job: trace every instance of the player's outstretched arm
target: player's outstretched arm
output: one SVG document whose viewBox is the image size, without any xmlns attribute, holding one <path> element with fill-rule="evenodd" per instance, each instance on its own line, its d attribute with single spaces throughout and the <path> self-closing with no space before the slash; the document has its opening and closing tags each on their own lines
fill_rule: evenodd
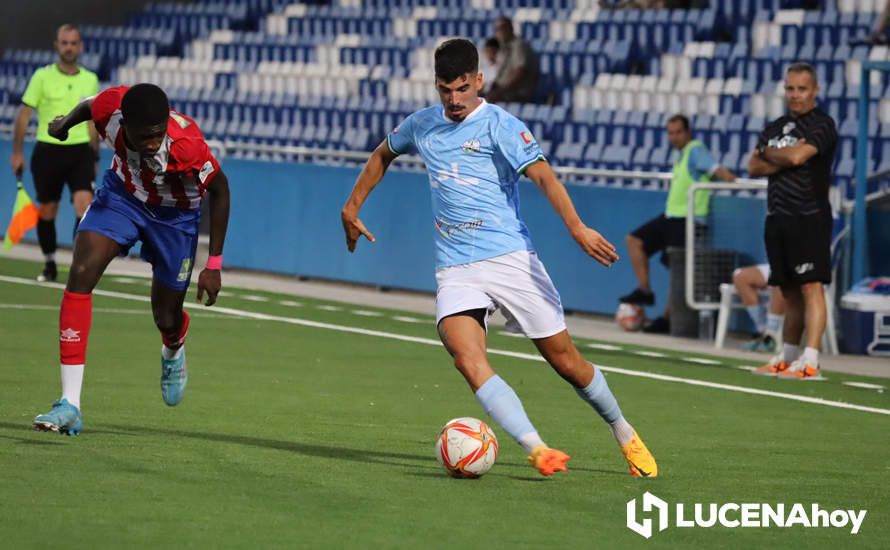
<svg viewBox="0 0 890 550">
<path fill-rule="evenodd" d="M 559 180 L 547 162 L 542 160 L 534 163 L 527 168 L 525 173 L 543 192 L 555 210 L 559 214 L 571 235 L 585 253 L 607 267 L 619 259 L 614 245 L 593 229 L 586 226 L 579 217 L 565 187 Z"/>
<path fill-rule="evenodd" d="M 48 124 L 48 135 L 61 141 L 67 140 L 69 129 L 80 123 L 88 121 L 92 119 L 91 107 L 93 100 L 93 96 L 83 100 L 71 111 L 66 115 L 57 117 Z"/>
<path fill-rule="evenodd" d="M 359 238 L 362 234 L 371 242 L 375 242 L 375 238 L 358 217 L 359 212 L 368 195 L 381 180 L 390 164 L 398 155 L 391 151 L 385 139 L 372 153 L 358 177 L 351 194 L 341 212 L 341 218 L 346 238 L 347 247 L 350 252 L 354 251 Z"/>
<path fill-rule="evenodd" d="M 222 256 L 224 241 L 226 236 L 230 205 L 230 197 L 228 181 L 225 172 L 221 171 L 213 178 L 207 188 L 209 196 L 210 230 L 209 256 Z M 198 281 L 197 301 L 201 303 L 205 290 L 207 293 L 206 307 L 214 304 L 221 289 L 221 277 L 220 270 L 205 267 L 200 273 Z"/>
</svg>

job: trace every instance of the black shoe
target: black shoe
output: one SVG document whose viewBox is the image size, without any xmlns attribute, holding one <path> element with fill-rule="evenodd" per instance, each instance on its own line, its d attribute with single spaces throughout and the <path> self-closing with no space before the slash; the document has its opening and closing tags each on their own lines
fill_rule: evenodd
<svg viewBox="0 0 890 550">
<path fill-rule="evenodd" d="M 57 278 L 57 267 L 55 261 L 47 261 L 43 270 L 42 273 L 37 276 L 37 282 L 55 282 Z"/>
<path fill-rule="evenodd" d="M 619 303 L 625 303 L 637 305 L 644 305 L 649 306 L 654 305 L 655 301 L 654 293 L 651 291 L 645 291 L 637 287 L 634 291 L 619 298 Z"/>
<path fill-rule="evenodd" d="M 663 317 L 659 317 L 652 320 L 650 323 L 643 327 L 642 331 L 645 333 L 654 334 L 668 334 L 670 331 L 670 324 L 669 320 Z"/>
</svg>

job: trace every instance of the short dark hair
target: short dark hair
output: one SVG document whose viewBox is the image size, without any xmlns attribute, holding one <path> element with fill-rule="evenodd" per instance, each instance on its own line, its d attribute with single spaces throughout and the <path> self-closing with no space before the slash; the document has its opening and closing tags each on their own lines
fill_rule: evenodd
<svg viewBox="0 0 890 550">
<path fill-rule="evenodd" d="M 499 43 L 497 39 L 493 37 L 489 37 L 485 42 L 484 44 L 484 48 L 490 48 L 499 49 Z"/>
<path fill-rule="evenodd" d="M 467 39 L 450 39 L 441 44 L 435 51 L 435 77 L 445 82 L 451 82 L 463 75 L 470 73 L 478 73 L 479 58 L 476 46 Z"/>
<path fill-rule="evenodd" d="M 815 68 L 811 64 L 804 62 L 795 62 L 788 66 L 785 73 L 798 72 L 796 73 L 804 72 L 809 73 L 814 83 L 818 82 L 817 81 L 817 76 Z"/>
<path fill-rule="evenodd" d="M 681 114 L 675 114 L 668 119 L 666 123 L 681 122 L 685 131 L 690 131 L 690 126 L 689 119 L 685 115 Z"/>
<path fill-rule="evenodd" d="M 164 123 L 168 120 L 170 107 L 167 96 L 161 88 L 153 84 L 141 83 L 134 86 L 127 90 L 122 99 L 121 106 L 122 115 L 128 126 L 152 126 Z"/>
<path fill-rule="evenodd" d="M 59 26 L 56 35 L 58 38 L 58 34 L 64 31 L 73 31 L 77 32 L 80 38 L 81 33 L 79 27 L 75 24 L 70 23 L 66 23 Z"/>
</svg>

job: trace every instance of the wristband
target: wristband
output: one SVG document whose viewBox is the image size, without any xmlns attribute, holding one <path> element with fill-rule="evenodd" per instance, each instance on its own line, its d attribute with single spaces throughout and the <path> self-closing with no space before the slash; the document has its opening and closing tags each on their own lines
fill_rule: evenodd
<svg viewBox="0 0 890 550">
<path fill-rule="evenodd" d="M 215 256 L 209 256 L 205 265 L 205 269 L 217 270 L 221 270 L 222 264 L 222 255 Z"/>
</svg>

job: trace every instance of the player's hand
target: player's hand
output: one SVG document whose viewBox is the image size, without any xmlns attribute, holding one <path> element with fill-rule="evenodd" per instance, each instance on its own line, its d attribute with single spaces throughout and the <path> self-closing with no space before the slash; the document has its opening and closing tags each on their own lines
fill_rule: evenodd
<svg viewBox="0 0 890 550">
<path fill-rule="evenodd" d="M 24 157 L 23 153 L 13 152 L 10 159 L 10 164 L 13 171 L 17 179 L 21 179 L 24 169 Z"/>
<path fill-rule="evenodd" d="M 221 289 L 221 275 L 220 270 L 216 270 L 205 268 L 200 272 L 198 281 L 197 302 L 202 302 L 205 290 L 207 293 L 207 299 L 204 303 L 205 306 L 211 306 L 216 302 L 217 296 Z"/>
<path fill-rule="evenodd" d="M 49 123 L 48 128 L 48 134 L 52 137 L 61 141 L 67 140 L 68 134 L 68 129 L 64 128 L 63 121 L 65 117 L 63 116 L 58 116 Z"/>
<path fill-rule="evenodd" d="M 620 260 L 616 252 L 616 247 L 595 230 L 586 226 L 572 235 L 584 252 L 605 266 L 609 268 L 613 262 Z"/>
<path fill-rule="evenodd" d="M 367 229 L 359 218 L 354 214 L 344 209 L 341 213 L 341 218 L 343 225 L 348 249 L 351 253 L 355 250 L 357 242 L 360 236 L 363 235 L 371 242 L 375 242 L 375 238 L 371 232 Z"/>
</svg>

